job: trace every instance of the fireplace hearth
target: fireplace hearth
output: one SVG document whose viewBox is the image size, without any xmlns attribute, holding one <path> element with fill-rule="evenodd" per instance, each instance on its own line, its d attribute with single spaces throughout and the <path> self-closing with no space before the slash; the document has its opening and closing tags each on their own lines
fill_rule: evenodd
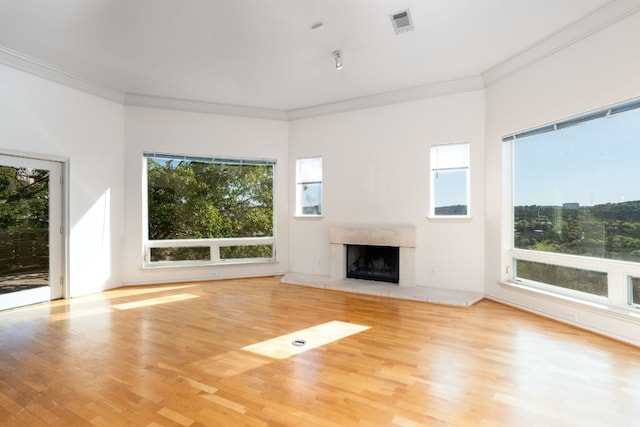
<svg viewBox="0 0 640 427">
<path fill-rule="evenodd" d="M 385 282 L 392 283 L 399 283 L 399 247 L 362 245 L 346 245 L 346 277 L 351 278 Z"/>
</svg>

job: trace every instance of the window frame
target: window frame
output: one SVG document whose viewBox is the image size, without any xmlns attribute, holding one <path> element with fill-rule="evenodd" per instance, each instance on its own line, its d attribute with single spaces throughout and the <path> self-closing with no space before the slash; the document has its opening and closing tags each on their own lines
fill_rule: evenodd
<svg viewBox="0 0 640 427">
<path fill-rule="evenodd" d="M 640 280 L 640 276 L 635 276 L 629 275 L 627 279 L 628 281 L 628 297 L 627 302 L 630 307 L 640 310 L 640 300 L 636 302 L 635 300 L 634 302 L 634 288 L 633 290 L 634 284 L 634 280 Z"/>
<path fill-rule="evenodd" d="M 430 146 L 429 189 L 429 210 L 428 219 L 467 219 L 471 218 L 471 181 L 470 177 L 471 173 L 471 142 L 455 142 L 453 143 L 434 144 Z M 466 202 L 466 214 L 459 215 L 453 214 L 436 214 L 436 189 L 435 184 L 436 178 L 436 174 L 441 171 L 445 172 L 452 171 L 465 171 L 465 187 L 466 192 L 465 196 Z M 466 165 L 451 167 L 434 167 L 435 161 L 435 149 L 439 147 L 450 147 L 455 145 L 466 146 L 466 151 L 465 155 Z"/>
<path fill-rule="evenodd" d="M 516 139 L 565 128 L 640 108 L 640 98 L 589 112 L 561 121 L 503 137 L 503 174 L 502 243 L 503 250 L 502 265 L 502 282 L 521 286 L 563 298 L 568 298 L 572 301 L 585 304 L 594 304 L 598 307 L 612 307 L 627 312 L 640 308 L 637 304 L 632 304 L 631 293 L 631 277 L 640 277 L 640 262 L 611 259 L 516 248 L 514 236 L 514 184 L 513 180 L 515 163 L 513 145 Z M 552 265 L 606 273 L 607 277 L 608 297 L 601 296 L 516 277 L 515 265 L 516 259 Z"/>
<path fill-rule="evenodd" d="M 179 154 L 148 152 L 143 152 L 141 157 L 142 175 L 141 179 L 142 191 L 141 197 L 142 205 L 142 242 L 143 258 L 142 269 L 181 267 L 201 267 L 222 265 L 270 263 L 277 262 L 276 239 L 276 183 L 277 163 L 275 159 L 198 156 Z M 148 158 L 164 158 L 190 160 L 205 162 L 254 165 L 259 164 L 272 166 L 273 193 L 272 197 L 273 223 L 273 235 L 264 237 L 209 238 L 197 239 L 175 239 L 149 240 L 148 201 Z M 151 261 L 151 249 L 167 247 L 178 248 L 209 247 L 210 260 Z M 235 258 L 223 259 L 220 255 L 220 249 L 232 246 L 260 246 L 263 245 L 272 245 L 272 257 L 246 258 Z"/>
<path fill-rule="evenodd" d="M 307 157 L 300 157 L 296 159 L 295 168 L 295 211 L 294 216 L 304 218 L 322 218 L 324 214 L 324 160 L 322 156 L 309 156 Z M 320 184 L 320 209 L 318 213 L 303 213 L 302 196 L 302 186 L 310 184 Z M 301 168 L 304 160 L 319 159 L 320 161 L 320 181 L 303 181 L 301 177 L 303 174 Z"/>
</svg>

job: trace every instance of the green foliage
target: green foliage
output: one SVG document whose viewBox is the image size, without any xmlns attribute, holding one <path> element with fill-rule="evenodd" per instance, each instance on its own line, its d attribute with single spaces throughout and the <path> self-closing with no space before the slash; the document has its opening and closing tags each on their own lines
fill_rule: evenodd
<svg viewBox="0 0 640 427">
<path fill-rule="evenodd" d="M 529 261 L 517 260 L 517 269 L 518 277 L 565 288 L 601 296 L 607 296 L 608 292 L 607 281 L 607 275 L 603 273 L 573 268 L 559 266 Z"/>
<path fill-rule="evenodd" d="M 640 305 L 640 278 L 636 278 L 634 277 L 631 281 L 632 299 L 632 303 L 638 305 Z"/>
<path fill-rule="evenodd" d="M 435 215 L 467 215 L 467 205 L 450 205 L 452 206 L 435 207 Z"/>
<path fill-rule="evenodd" d="M 640 250 L 640 200 L 631 202 L 611 203 L 589 207 L 567 208 L 556 206 L 514 206 L 514 242 L 516 248 L 528 249 L 630 261 L 638 261 L 637 250 Z"/>
<path fill-rule="evenodd" d="M 210 260 L 210 247 L 173 247 L 171 248 L 151 248 L 151 260 L 154 261 L 200 261 L 204 260 L 206 261 Z"/>
<path fill-rule="evenodd" d="M 148 158 L 147 162 L 148 188 L 148 220 L 149 240 L 254 237 L 273 236 L 273 167 L 268 165 L 207 163 L 191 161 L 160 161 Z M 161 259 L 203 259 L 200 252 L 183 248 L 180 253 L 173 253 L 169 248 L 162 251 Z M 240 247 L 234 249 L 241 258 L 255 250 L 250 247 Z"/>
<path fill-rule="evenodd" d="M 220 248 L 220 255 L 221 259 L 231 259 L 254 258 L 272 258 L 272 245 L 257 245 L 255 246 L 232 246 L 224 247 Z"/>
<path fill-rule="evenodd" d="M 559 252 L 559 245 L 548 241 L 542 241 L 540 242 L 536 242 L 531 249 L 538 250 L 536 251 L 553 252 Z"/>
<path fill-rule="evenodd" d="M 48 229 L 48 195 L 49 171 L 36 169 L 17 168 L 5 166 L 0 166 L 0 229 L 8 230 L 27 229 Z"/>
<path fill-rule="evenodd" d="M 47 271 L 49 250 L 48 239 L 49 213 L 49 171 L 45 170 L 20 168 L 5 166 L 0 166 L 0 274 L 20 272 Z"/>
<path fill-rule="evenodd" d="M 589 207 L 529 206 L 514 206 L 514 243 L 516 248 L 636 262 L 640 262 L 640 200 L 631 202 L 611 203 Z M 605 274 L 601 273 L 526 261 L 518 261 L 518 277 L 602 296 L 607 296 L 607 279 Z"/>
</svg>

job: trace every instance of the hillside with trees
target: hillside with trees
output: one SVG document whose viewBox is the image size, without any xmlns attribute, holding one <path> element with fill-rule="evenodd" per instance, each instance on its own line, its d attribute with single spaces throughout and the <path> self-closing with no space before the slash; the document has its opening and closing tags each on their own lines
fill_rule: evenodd
<svg viewBox="0 0 640 427">
<path fill-rule="evenodd" d="M 640 262 L 640 201 L 628 201 L 630 202 L 611 203 L 581 207 L 541 206 L 515 206 L 514 211 L 514 243 L 516 248 L 528 249 L 586 256 Z"/>
</svg>

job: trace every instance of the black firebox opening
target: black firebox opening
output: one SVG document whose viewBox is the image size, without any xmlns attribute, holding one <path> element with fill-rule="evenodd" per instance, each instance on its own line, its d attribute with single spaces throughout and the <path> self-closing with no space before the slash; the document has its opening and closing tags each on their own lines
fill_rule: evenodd
<svg viewBox="0 0 640 427">
<path fill-rule="evenodd" d="M 355 245 L 347 245 L 346 268 L 346 274 L 347 278 L 352 278 L 387 282 L 392 283 L 399 283 L 399 247 Z"/>
</svg>

